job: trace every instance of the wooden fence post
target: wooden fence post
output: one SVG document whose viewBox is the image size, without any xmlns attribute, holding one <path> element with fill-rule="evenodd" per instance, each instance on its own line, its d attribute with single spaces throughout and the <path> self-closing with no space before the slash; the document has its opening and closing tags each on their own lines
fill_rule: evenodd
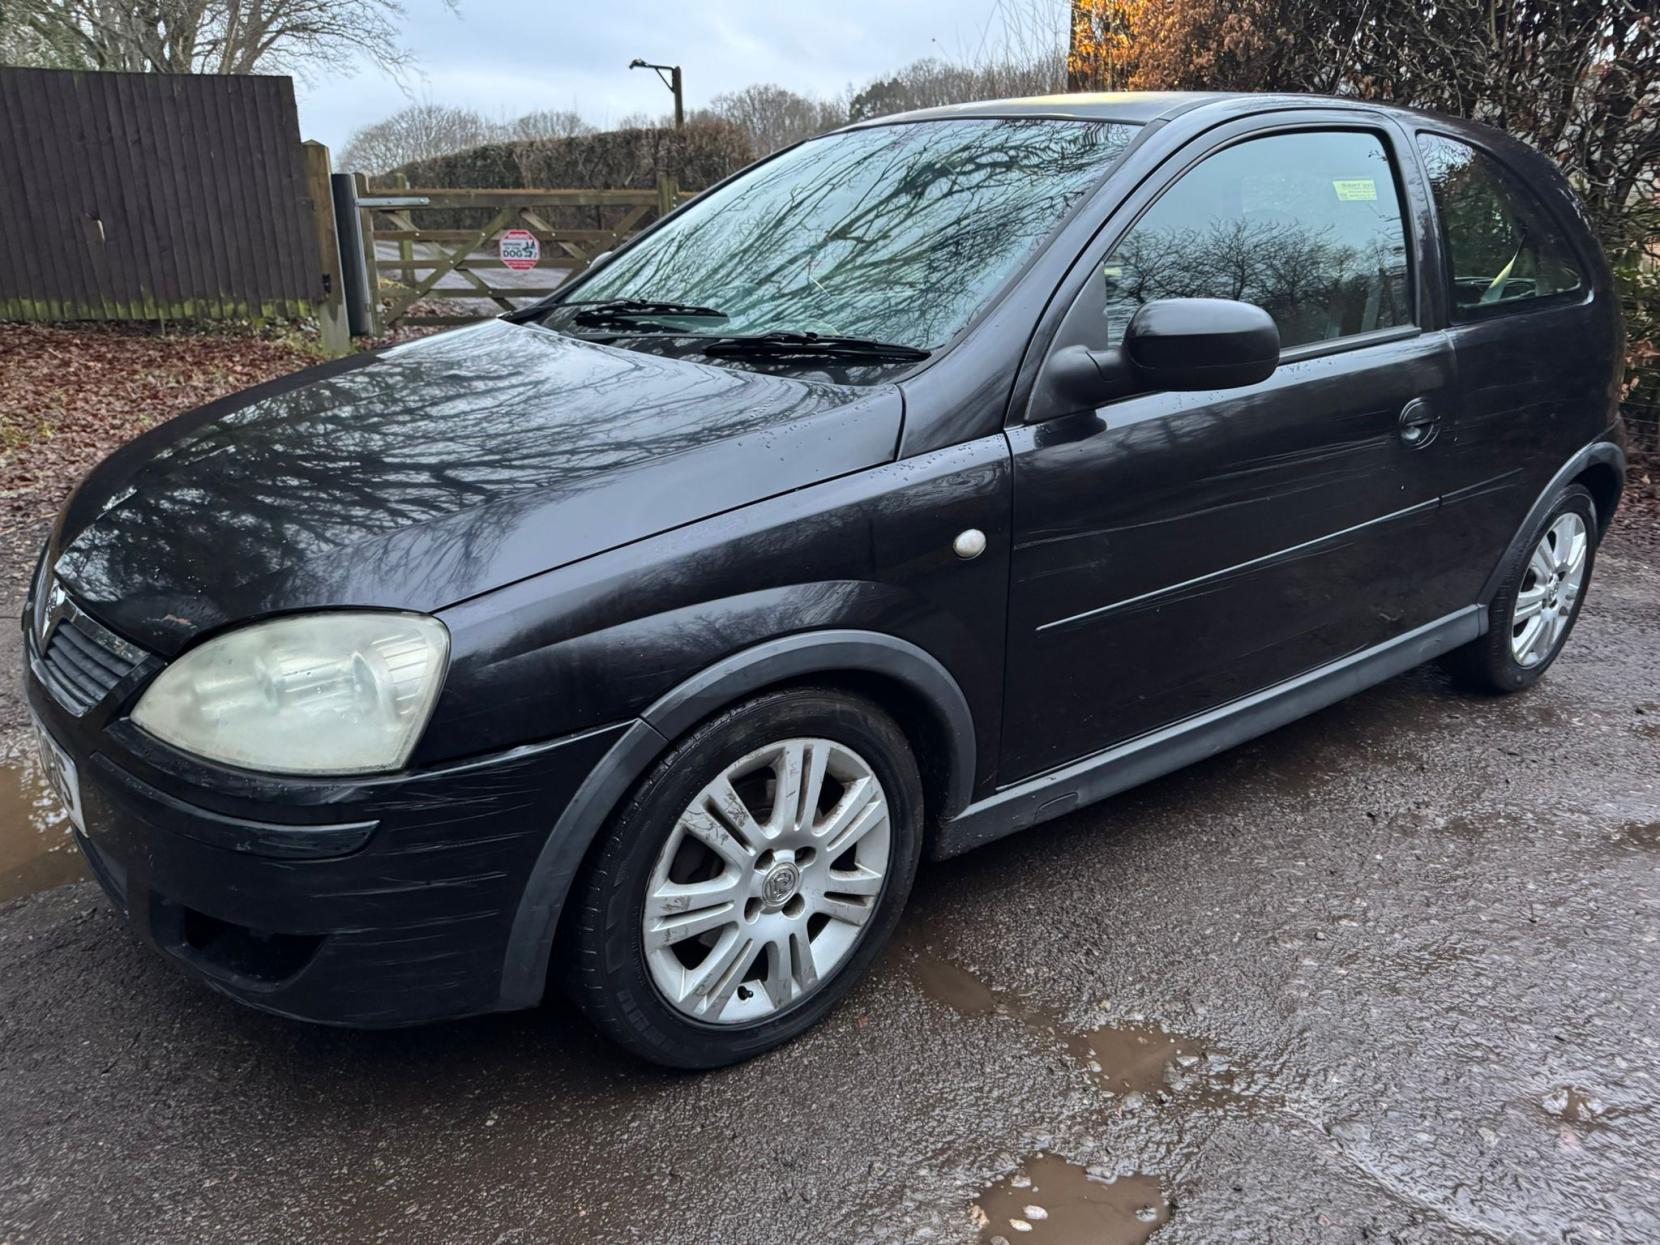
<svg viewBox="0 0 1660 1245">
<path fill-rule="evenodd" d="M 362 207 L 359 213 L 363 253 L 368 285 L 367 314 L 367 329 L 370 336 L 379 336 L 382 331 L 381 298 L 379 279 L 379 270 L 374 231 L 374 210 Z M 355 191 L 359 200 L 371 196 L 367 175 L 361 172 L 353 172 Z"/>
<path fill-rule="evenodd" d="M 338 357 L 351 352 L 350 337 L 345 307 L 343 266 L 335 222 L 330 178 L 331 174 L 330 155 L 327 147 L 310 139 L 301 143 L 301 159 L 307 197 L 311 211 L 317 244 L 323 287 L 323 299 L 316 309 L 322 350 L 330 357 Z"/>
<path fill-rule="evenodd" d="M 400 266 L 399 280 L 406 286 L 414 286 L 417 280 L 413 270 L 414 250 L 414 243 L 406 239 L 398 242 Z M 409 180 L 406 174 L 398 173 L 393 175 L 392 180 L 394 188 L 408 190 Z M 414 221 L 411 213 L 410 220 Z"/>
<path fill-rule="evenodd" d="M 657 213 L 659 220 L 674 209 L 678 192 L 677 180 L 672 173 L 660 172 L 657 175 Z"/>
</svg>

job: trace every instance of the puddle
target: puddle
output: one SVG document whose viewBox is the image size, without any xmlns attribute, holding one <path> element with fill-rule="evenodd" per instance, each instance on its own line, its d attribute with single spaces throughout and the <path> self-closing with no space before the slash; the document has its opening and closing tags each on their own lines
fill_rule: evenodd
<svg viewBox="0 0 1660 1245">
<path fill-rule="evenodd" d="M 974 975 L 956 964 L 932 954 L 920 947 L 914 947 L 911 968 L 914 979 L 925 995 L 964 1015 L 988 1015 L 1011 1010 L 1000 997 Z"/>
<path fill-rule="evenodd" d="M 1204 1053 L 1196 1043 L 1173 1036 L 1154 1026 L 1104 1026 L 1066 1038 L 1068 1051 L 1083 1063 L 1097 1082 L 1118 1095 L 1145 1094 L 1176 1087 L 1186 1071 L 1200 1072 Z"/>
<path fill-rule="evenodd" d="M 1621 825 L 1618 829 L 1619 836 L 1627 842 L 1635 846 L 1651 850 L 1660 849 L 1660 822 L 1637 822 L 1633 821 Z"/>
<path fill-rule="evenodd" d="M 972 1210 L 984 1245 L 1140 1245 L 1169 1219 L 1170 1207 L 1155 1178 L 1137 1174 L 1101 1180 L 1057 1155 L 1041 1153 L 1026 1161 L 1019 1171 L 992 1184 L 979 1195 Z"/>
<path fill-rule="evenodd" d="M 44 783 L 31 739 L 27 736 L 0 757 L 0 902 L 81 879 L 86 876 L 84 858 L 74 842 L 66 811 Z"/>
<path fill-rule="evenodd" d="M 1138 1109 L 1150 1097 L 1161 1099 L 1168 1094 L 1193 1090 L 1201 1103 L 1218 1104 L 1233 1097 L 1232 1063 L 1226 1056 L 1206 1052 L 1200 1043 L 1171 1034 L 1156 1025 L 1137 1023 L 1106 1025 L 1080 1032 L 1065 1025 L 1057 1015 L 1035 1006 L 1015 994 L 991 988 L 967 970 L 913 943 L 907 950 L 912 977 L 926 996 L 965 1016 L 1007 1015 L 1046 1039 L 1060 1043 L 1107 1096 L 1117 1098 L 1126 1109 Z"/>
<path fill-rule="evenodd" d="M 1595 1093 L 1576 1086 L 1560 1086 L 1551 1090 L 1540 1099 L 1539 1106 L 1548 1114 L 1568 1124 L 1589 1128 L 1601 1127 L 1617 1113 L 1610 1110 L 1606 1103 Z"/>
</svg>

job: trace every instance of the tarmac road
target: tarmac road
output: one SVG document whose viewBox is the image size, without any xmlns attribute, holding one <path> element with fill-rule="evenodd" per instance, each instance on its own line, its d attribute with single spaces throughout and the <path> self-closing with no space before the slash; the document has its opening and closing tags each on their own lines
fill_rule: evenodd
<svg viewBox="0 0 1660 1245">
<path fill-rule="evenodd" d="M 567 1007 L 392 1034 L 309 1028 L 248 1012 L 186 979 L 134 942 L 90 883 L 61 886 L 0 906 L 0 1241 L 915 1242 L 1326 1242 L 1656 1242 L 1660 1226 L 1660 565 L 1609 546 L 1571 647 L 1537 690 L 1505 701 L 1470 700 L 1423 670 L 1111 803 L 924 872 L 900 942 L 830 1022 L 781 1052 L 715 1075 L 671 1075 L 637 1065 L 601 1043 Z"/>
</svg>

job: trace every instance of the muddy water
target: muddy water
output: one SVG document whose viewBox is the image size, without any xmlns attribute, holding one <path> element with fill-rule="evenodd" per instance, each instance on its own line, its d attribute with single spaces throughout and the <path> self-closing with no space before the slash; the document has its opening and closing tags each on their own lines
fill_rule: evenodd
<svg viewBox="0 0 1660 1245">
<path fill-rule="evenodd" d="M 1076 1060 L 1106 1097 L 1118 1099 L 1130 1110 L 1139 1107 L 1150 1097 L 1194 1090 L 1201 1101 L 1216 1103 L 1232 1096 L 1233 1065 L 1225 1055 L 1206 1051 L 1200 1043 L 1169 1033 L 1155 1025 L 1134 1022 L 1106 1025 L 1080 1031 L 1065 1025 L 1059 1017 L 1009 992 L 992 989 L 967 970 L 917 944 L 907 948 L 911 975 L 926 996 L 965 1016 L 1006 1015 L 1018 1020 L 1035 1033 L 1062 1046 Z"/>
<path fill-rule="evenodd" d="M 1156 1026 L 1104 1026 L 1067 1037 L 1066 1048 L 1087 1067 L 1096 1081 L 1118 1094 L 1145 1094 L 1157 1091 L 1178 1080 L 1182 1068 L 1198 1068 L 1203 1053 L 1196 1043 L 1170 1035 Z"/>
<path fill-rule="evenodd" d="M 1016 1015 L 1022 1010 L 1018 999 L 995 992 L 973 974 L 952 962 L 936 955 L 922 947 L 913 945 L 910 949 L 910 970 L 915 981 L 927 996 L 963 1015 L 989 1015 L 1011 1010 L 1010 1003 Z"/>
<path fill-rule="evenodd" d="M 67 813 L 43 781 L 32 738 L 25 734 L 13 740 L 0 755 L 0 902 L 86 877 L 83 856 L 75 844 Z"/>
<path fill-rule="evenodd" d="M 1024 1163 L 1019 1171 L 989 1186 L 979 1196 L 973 1209 L 983 1245 L 1138 1245 L 1169 1219 L 1169 1205 L 1156 1179 L 1140 1174 L 1096 1179 L 1083 1168 L 1053 1154 L 1038 1154 Z"/>
</svg>

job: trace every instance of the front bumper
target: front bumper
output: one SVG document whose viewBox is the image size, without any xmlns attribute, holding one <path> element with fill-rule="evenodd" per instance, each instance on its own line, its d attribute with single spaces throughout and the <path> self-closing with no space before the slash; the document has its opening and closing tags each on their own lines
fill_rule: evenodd
<svg viewBox="0 0 1660 1245">
<path fill-rule="evenodd" d="M 547 836 L 575 791 L 625 728 L 618 726 L 434 769 L 356 780 L 314 781 L 269 778 L 205 764 L 166 748 L 127 723 L 121 703 L 74 714 L 46 689 L 31 635 L 25 677 L 27 702 L 50 735 L 76 763 L 86 830 L 78 839 L 102 885 L 139 935 L 223 992 L 253 1006 L 299 1019 L 364 1027 L 397 1026 L 502 1008 L 502 970 L 520 900 Z"/>
</svg>

